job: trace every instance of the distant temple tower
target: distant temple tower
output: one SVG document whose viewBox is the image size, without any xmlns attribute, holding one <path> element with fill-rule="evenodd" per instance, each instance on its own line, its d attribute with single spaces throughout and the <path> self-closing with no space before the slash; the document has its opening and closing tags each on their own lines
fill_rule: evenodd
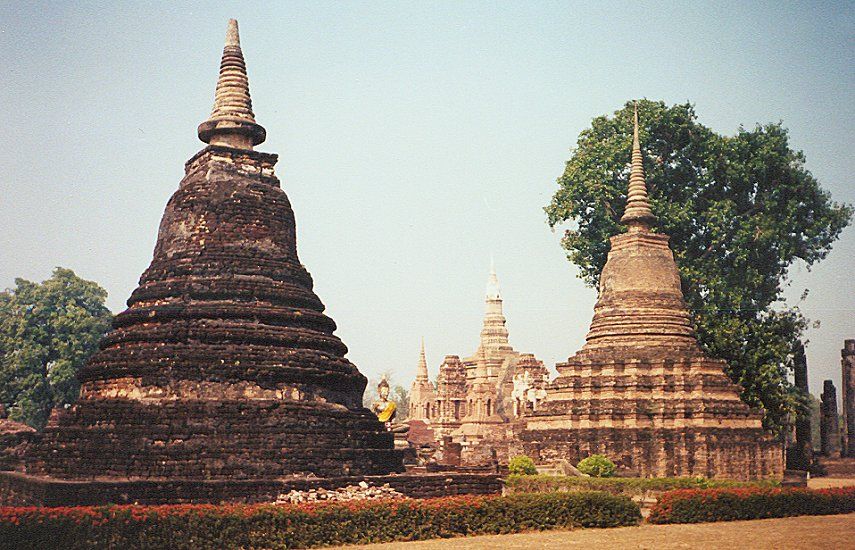
<svg viewBox="0 0 855 550">
<path fill-rule="evenodd" d="M 422 338 L 419 360 L 417 368 L 417 374 L 410 391 L 409 399 L 409 410 L 408 419 L 415 420 L 429 421 L 437 416 L 436 390 L 433 384 L 430 382 L 426 358 L 424 341 Z"/>
<path fill-rule="evenodd" d="M 611 249 L 600 279 L 599 296 L 584 347 L 557 368 L 559 375 L 547 388 L 547 398 L 539 408 L 519 421 L 513 452 L 527 455 L 541 463 L 564 459 L 574 462 L 594 454 L 604 454 L 625 469 L 643 476 L 699 476 L 750 479 L 783 475 L 783 447 L 761 428 L 762 412 L 751 409 L 739 398 L 740 390 L 724 373 L 725 361 L 709 358 L 699 347 L 681 289 L 680 276 L 668 244 L 669 236 L 652 231 L 657 220 L 648 201 L 636 110 L 634 117 L 631 167 L 626 208 L 621 220 L 627 231 L 611 238 Z"/>
<path fill-rule="evenodd" d="M 855 339 L 847 339 L 841 352 L 842 360 L 842 396 L 844 431 L 844 436 L 842 452 L 843 456 L 850 457 L 855 457 Z"/>
<path fill-rule="evenodd" d="M 393 436 L 361 402 L 367 380 L 345 356 L 347 348 L 333 332 L 337 327 L 312 289 L 313 281 L 297 256 L 294 212 L 273 170 L 278 156 L 252 151 L 267 135 L 254 118 L 236 20 L 229 21 L 212 115 L 198 127 L 198 136 L 207 145 L 186 163 L 184 178 L 166 206 L 151 263 L 96 353 L 78 375 L 82 383 L 80 398 L 70 409 L 56 413 L 25 455 L 20 472 L 34 477 L 0 499 L 40 503 L 53 484 L 78 504 L 89 499 L 152 503 L 178 500 L 198 502 L 259 499 L 261 488 L 287 476 L 311 474 L 321 477 L 379 474 L 402 470 L 402 453 L 393 449 Z M 111 497 L 101 494 L 109 487 L 116 491 Z M 88 482 L 98 476 L 100 486 Z"/>
<path fill-rule="evenodd" d="M 478 346 L 474 354 L 461 360 L 458 355 L 447 355 L 440 367 L 435 389 L 429 381 L 423 353 L 411 391 L 410 404 L 411 420 L 423 422 L 433 430 L 436 442 L 447 436 L 462 446 L 463 462 L 482 462 L 494 448 L 502 458 L 506 455 L 511 421 L 535 409 L 538 402 L 545 397 L 544 389 L 548 381 L 548 370 L 531 354 L 520 354 L 510 345 L 499 282 L 492 264 L 485 292 L 485 312 Z"/>
</svg>

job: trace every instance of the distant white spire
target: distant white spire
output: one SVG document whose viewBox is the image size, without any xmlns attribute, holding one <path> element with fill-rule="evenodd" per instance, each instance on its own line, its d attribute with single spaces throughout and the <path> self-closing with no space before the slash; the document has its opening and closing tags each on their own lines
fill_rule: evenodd
<svg viewBox="0 0 855 550">
<path fill-rule="evenodd" d="M 494 268 L 491 261 L 491 269 L 486 288 L 485 315 L 481 332 L 481 341 L 480 348 L 486 352 L 489 350 L 509 347 L 508 340 L 508 332 L 506 326 L 506 321 L 503 312 L 503 306 L 500 287 Z"/>
<path fill-rule="evenodd" d="M 490 273 L 486 287 L 486 300 L 501 300 L 501 291 L 493 262 L 491 257 Z"/>
</svg>

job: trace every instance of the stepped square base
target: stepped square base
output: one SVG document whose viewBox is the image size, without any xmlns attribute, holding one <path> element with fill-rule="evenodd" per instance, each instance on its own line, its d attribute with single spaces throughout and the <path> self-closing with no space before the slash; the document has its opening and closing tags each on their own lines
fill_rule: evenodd
<svg viewBox="0 0 855 550">
<path fill-rule="evenodd" d="M 146 402 L 129 399 L 81 399 L 68 411 L 59 412 L 44 431 L 33 436 L 22 465 L 14 469 L 24 473 L 55 478 L 85 480 L 103 476 L 115 479 L 139 479 L 162 478 L 209 480 L 276 478 L 295 476 L 329 477 L 379 475 L 403 471 L 401 450 L 393 450 L 393 438 L 367 409 L 350 410 L 340 405 L 270 400 L 179 400 Z"/>
<path fill-rule="evenodd" d="M 512 453 L 527 455 L 538 463 L 548 463 L 563 459 L 575 463 L 594 454 L 604 455 L 614 461 L 618 467 L 641 477 L 675 477 L 696 476 L 735 480 L 780 479 L 783 475 L 783 445 L 767 437 L 761 429 L 693 429 L 689 428 L 671 429 L 636 429 L 597 428 L 581 429 L 524 430 L 517 434 Z"/>
</svg>

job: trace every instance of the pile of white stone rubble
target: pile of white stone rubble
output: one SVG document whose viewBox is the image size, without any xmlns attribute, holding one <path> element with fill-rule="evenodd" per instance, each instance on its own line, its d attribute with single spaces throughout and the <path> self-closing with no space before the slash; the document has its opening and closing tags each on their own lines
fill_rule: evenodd
<svg viewBox="0 0 855 550">
<path fill-rule="evenodd" d="M 331 490 L 320 488 L 301 491 L 293 490 L 287 493 L 280 494 L 275 504 L 282 504 L 327 501 L 346 501 L 392 499 L 400 499 L 408 497 L 392 489 L 388 483 L 378 487 L 370 486 L 367 482 L 363 481 L 356 485 L 350 485 L 339 489 Z"/>
</svg>

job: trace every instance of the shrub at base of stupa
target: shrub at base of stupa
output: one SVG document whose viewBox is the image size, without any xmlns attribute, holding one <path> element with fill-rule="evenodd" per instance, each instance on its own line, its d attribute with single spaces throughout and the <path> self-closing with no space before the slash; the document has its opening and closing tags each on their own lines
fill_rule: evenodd
<svg viewBox="0 0 855 550">
<path fill-rule="evenodd" d="M 613 494 L 622 494 L 632 496 L 637 496 L 683 489 L 736 488 L 775 488 L 781 484 L 774 480 L 740 481 L 699 477 L 645 478 L 631 478 L 615 477 L 605 478 L 545 475 L 509 475 L 504 482 L 508 492 L 517 493 L 568 491 L 603 491 Z"/>
<path fill-rule="evenodd" d="M 510 459 L 508 466 L 508 470 L 511 475 L 535 475 L 538 473 L 534 461 L 530 458 L 523 455 L 519 455 Z"/>
<path fill-rule="evenodd" d="M 592 477 L 605 478 L 611 477 L 615 474 L 616 467 L 614 463 L 606 457 L 602 455 L 596 454 L 582 460 L 577 464 L 577 468 L 581 473 L 586 474 Z"/>
</svg>

